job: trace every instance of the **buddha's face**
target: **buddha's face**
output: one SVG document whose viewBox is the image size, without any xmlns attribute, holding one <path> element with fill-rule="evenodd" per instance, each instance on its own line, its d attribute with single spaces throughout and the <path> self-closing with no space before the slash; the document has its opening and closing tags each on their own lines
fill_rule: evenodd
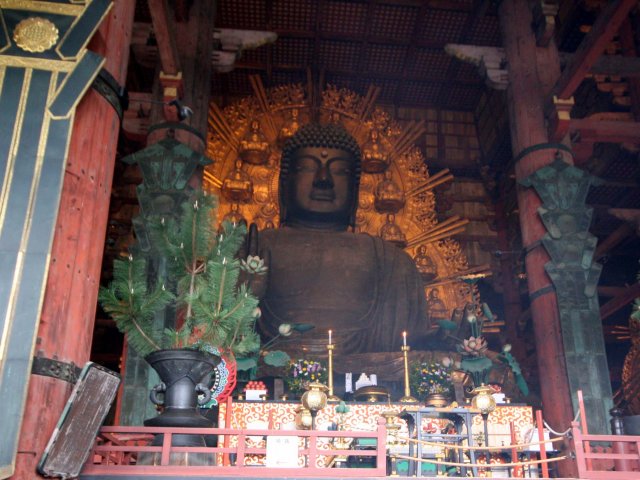
<svg viewBox="0 0 640 480">
<path fill-rule="evenodd" d="M 288 182 L 290 218 L 297 220 L 333 224 L 348 225 L 354 199 L 354 159 L 349 153 L 339 149 L 329 148 L 306 147 L 297 150 L 291 164 Z"/>
</svg>

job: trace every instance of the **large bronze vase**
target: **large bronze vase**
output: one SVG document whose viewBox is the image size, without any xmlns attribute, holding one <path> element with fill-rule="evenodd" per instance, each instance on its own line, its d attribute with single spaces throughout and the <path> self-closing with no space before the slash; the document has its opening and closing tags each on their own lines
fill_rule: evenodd
<svg viewBox="0 0 640 480">
<path fill-rule="evenodd" d="M 221 357 L 204 352 L 188 349 L 168 349 L 151 353 L 144 358 L 159 375 L 161 382 L 152 389 L 150 396 L 152 402 L 163 407 L 162 413 L 156 417 L 144 421 L 145 426 L 160 427 L 177 427 L 206 428 L 212 426 L 212 421 L 201 415 L 198 410 L 198 405 L 207 403 L 210 398 L 209 386 Z M 203 435 L 195 435 L 173 434 L 172 439 L 172 446 L 184 446 L 205 447 L 206 443 Z M 152 445 L 162 445 L 163 435 L 157 435 L 153 441 Z M 204 396 L 199 401 L 199 394 Z"/>
</svg>

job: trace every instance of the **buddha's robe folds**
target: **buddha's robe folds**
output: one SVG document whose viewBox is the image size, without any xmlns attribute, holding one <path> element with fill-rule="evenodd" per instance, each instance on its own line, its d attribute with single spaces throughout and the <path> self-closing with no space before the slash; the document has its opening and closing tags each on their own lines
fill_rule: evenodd
<svg viewBox="0 0 640 480">
<path fill-rule="evenodd" d="M 331 328 L 338 353 L 352 353 L 398 351 L 402 343 L 402 332 L 407 331 L 410 339 L 417 339 L 428 332 L 425 297 L 423 283 L 412 259 L 398 247 L 371 235 L 311 229 L 283 227 L 279 229 L 260 232 L 260 248 L 270 250 L 270 261 L 266 292 L 261 302 L 262 314 L 260 323 L 266 334 L 275 335 L 281 323 L 305 323 L 314 325 L 315 329 L 290 340 L 284 345 L 285 350 L 312 353 L 326 353 L 327 331 Z"/>
</svg>

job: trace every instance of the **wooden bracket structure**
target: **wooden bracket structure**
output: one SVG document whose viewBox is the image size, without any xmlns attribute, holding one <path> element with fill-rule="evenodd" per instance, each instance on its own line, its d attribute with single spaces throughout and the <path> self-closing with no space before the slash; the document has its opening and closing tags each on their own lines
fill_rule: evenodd
<svg viewBox="0 0 640 480">
<path fill-rule="evenodd" d="M 574 98 L 561 99 L 554 95 L 552 100 L 552 104 L 546 116 L 549 123 L 549 137 L 551 142 L 561 142 L 568 132 L 569 133 L 571 117 L 570 114 L 571 110 L 575 104 Z"/>
<path fill-rule="evenodd" d="M 181 98 L 183 94 L 183 79 L 180 60 L 175 35 L 175 27 L 170 8 L 167 0 L 149 0 L 149 6 L 162 69 L 160 73 L 159 78 L 162 88 L 163 113 L 166 120 L 172 122 L 179 122 L 177 109 L 170 107 L 169 102 Z"/>
<path fill-rule="evenodd" d="M 555 27 L 555 17 L 558 13 L 559 8 L 557 0 L 539 0 L 534 6 L 532 11 L 534 27 L 536 38 L 536 45 L 540 47 L 547 47 L 552 39 Z"/>
<path fill-rule="evenodd" d="M 554 93 L 558 98 L 566 99 L 572 96 L 593 65 L 602 54 L 615 35 L 633 7 L 637 5 L 637 0 L 614 0 L 606 5 L 596 20 L 593 26 L 578 48 L 570 63 L 563 71 L 554 89 Z"/>
<path fill-rule="evenodd" d="M 169 103 L 180 98 L 183 96 L 183 81 L 182 72 L 178 72 L 174 75 L 167 74 L 163 72 L 160 72 L 159 77 L 160 83 L 163 88 L 163 100 L 164 104 L 163 108 L 164 116 L 169 122 L 177 122 L 181 120 L 178 113 L 178 109 L 171 106 Z"/>
</svg>

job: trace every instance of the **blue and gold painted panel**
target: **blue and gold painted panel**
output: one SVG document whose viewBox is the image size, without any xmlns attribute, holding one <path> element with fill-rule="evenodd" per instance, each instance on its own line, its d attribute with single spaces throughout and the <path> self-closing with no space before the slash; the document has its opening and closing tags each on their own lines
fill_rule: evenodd
<svg viewBox="0 0 640 480">
<path fill-rule="evenodd" d="M 63 177 L 75 108 L 102 66 L 103 58 L 85 49 L 87 44 L 110 8 L 110 0 L 94 0 L 80 1 L 0 0 L 0 251 L 0 382 L 0 409 L 3 413 L 2 430 L 0 437 L 0 479 L 10 476 L 13 471 L 34 349 Z"/>
</svg>

